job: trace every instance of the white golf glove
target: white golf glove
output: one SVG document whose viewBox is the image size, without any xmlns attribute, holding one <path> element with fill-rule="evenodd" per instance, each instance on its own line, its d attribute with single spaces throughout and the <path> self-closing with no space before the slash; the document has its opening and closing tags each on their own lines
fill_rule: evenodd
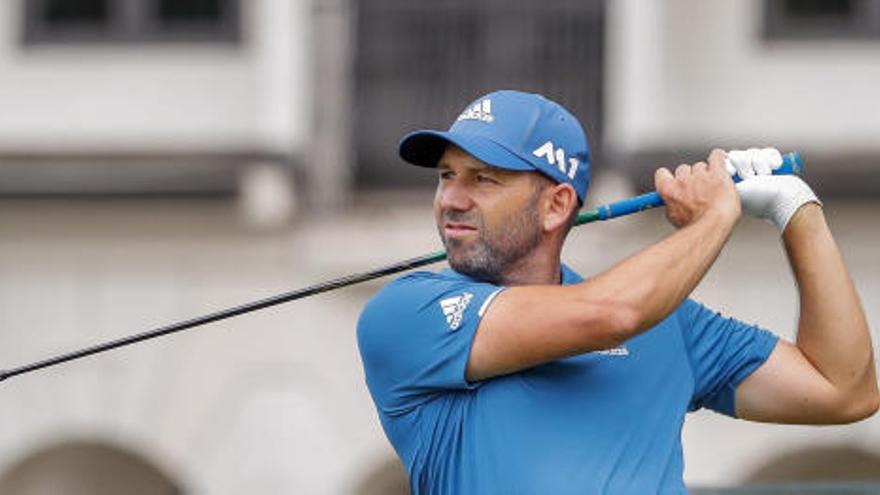
<svg viewBox="0 0 880 495">
<path fill-rule="evenodd" d="M 737 175 L 743 180 L 735 185 L 739 192 L 743 211 L 752 216 L 764 219 L 775 225 L 782 233 L 793 215 L 803 205 L 810 202 L 822 204 L 809 186 L 797 175 L 772 175 L 773 170 L 780 168 L 783 163 L 782 155 L 774 148 L 751 148 L 747 150 L 732 150 L 727 153 L 726 166 L 729 173 Z"/>
</svg>

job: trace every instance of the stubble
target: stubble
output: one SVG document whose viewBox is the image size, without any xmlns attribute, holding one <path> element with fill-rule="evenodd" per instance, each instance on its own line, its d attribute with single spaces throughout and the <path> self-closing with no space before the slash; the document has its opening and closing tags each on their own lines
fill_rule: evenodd
<svg viewBox="0 0 880 495">
<path fill-rule="evenodd" d="M 538 202 L 540 195 L 540 190 L 537 186 L 525 208 L 513 214 L 499 225 L 491 229 L 487 229 L 482 215 L 476 210 L 468 212 L 444 211 L 438 228 L 447 253 L 448 262 L 454 270 L 475 279 L 497 284 L 501 284 L 508 269 L 530 254 L 541 241 L 542 233 L 538 211 Z M 446 222 L 463 223 L 475 226 L 479 236 L 473 241 L 445 238 L 442 225 Z"/>
</svg>

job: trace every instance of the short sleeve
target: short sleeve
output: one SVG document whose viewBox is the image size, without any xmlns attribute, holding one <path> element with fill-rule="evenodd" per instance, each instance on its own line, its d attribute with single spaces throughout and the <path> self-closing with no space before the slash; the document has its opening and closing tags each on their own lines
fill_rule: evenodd
<svg viewBox="0 0 880 495">
<path fill-rule="evenodd" d="M 382 411 L 389 414 L 403 413 L 429 399 L 438 391 L 465 390 L 479 385 L 466 382 L 465 372 L 473 339 L 484 311 L 490 302 L 502 289 L 495 285 L 427 272 L 418 272 L 394 281 L 379 292 L 369 301 L 358 321 L 358 343 L 368 386 L 375 402 Z"/>
<path fill-rule="evenodd" d="M 689 409 L 694 410 L 705 407 L 729 416 L 735 416 L 735 394 L 737 385 L 765 362 L 776 345 L 778 338 L 767 330 L 726 317 L 692 300 L 686 300 L 681 309 L 683 337 L 694 376 L 695 384 L 693 396 Z"/>
</svg>

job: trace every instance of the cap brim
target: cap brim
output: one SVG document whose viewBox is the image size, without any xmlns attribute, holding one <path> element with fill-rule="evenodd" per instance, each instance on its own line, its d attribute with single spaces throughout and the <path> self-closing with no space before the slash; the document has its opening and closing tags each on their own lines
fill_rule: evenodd
<svg viewBox="0 0 880 495">
<path fill-rule="evenodd" d="M 504 169 L 518 171 L 535 171 L 534 166 L 511 151 L 489 139 L 478 135 L 461 133 L 450 131 L 420 130 L 406 134 L 399 144 L 399 154 L 402 159 L 412 164 L 425 167 L 436 167 L 448 144 L 454 144 L 479 160 L 491 166 Z"/>
</svg>

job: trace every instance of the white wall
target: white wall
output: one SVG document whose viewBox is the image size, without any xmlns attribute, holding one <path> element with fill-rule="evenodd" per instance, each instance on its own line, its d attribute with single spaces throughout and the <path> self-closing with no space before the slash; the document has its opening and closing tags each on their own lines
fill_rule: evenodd
<svg viewBox="0 0 880 495">
<path fill-rule="evenodd" d="M 311 124 L 310 92 L 310 0 L 255 0 L 242 2 L 244 43 L 238 47 L 218 45 L 43 45 L 23 49 L 20 42 L 22 25 L 21 2 L 0 2 L 0 149 L 9 152 L 46 152 L 205 151 L 217 152 L 246 149 L 286 153 L 303 148 L 308 141 Z"/>
<path fill-rule="evenodd" d="M 374 469 L 392 456 L 366 389 L 354 332 L 357 317 L 367 298 L 379 287 L 374 283 L 321 295 L 5 381 L 0 388 L 0 474 L 34 450 L 69 438 L 108 439 L 152 460 L 192 494 L 347 494 Z M 58 353 L 229 307 L 375 266 L 437 249 L 429 211 L 400 208 L 392 219 L 369 209 L 309 222 L 282 232 L 260 233 L 244 228 L 230 202 L 46 202 L 4 201 L 0 221 L 0 367 L 9 368 Z M 396 227 L 386 235 L 374 235 L 388 221 Z"/>
<path fill-rule="evenodd" d="M 871 154 L 880 152 L 880 99 L 875 96 L 880 83 L 880 42 L 792 42 L 768 44 L 762 40 L 762 0 L 728 2 L 717 0 L 616 0 L 608 3 L 607 101 L 606 142 L 612 150 L 625 152 L 703 147 L 715 144 L 770 144 L 786 149 L 832 153 L 858 153 Z"/>
</svg>

